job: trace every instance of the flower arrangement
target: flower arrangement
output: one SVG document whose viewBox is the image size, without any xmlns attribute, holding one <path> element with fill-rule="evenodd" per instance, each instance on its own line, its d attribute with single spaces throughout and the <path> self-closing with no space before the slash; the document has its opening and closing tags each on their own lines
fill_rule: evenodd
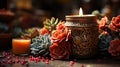
<svg viewBox="0 0 120 67">
<path fill-rule="evenodd" d="M 68 42 L 70 38 L 71 34 L 71 31 L 66 27 L 64 23 L 66 22 L 62 21 L 57 21 L 59 20 L 52 17 L 51 19 L 46 19 L 44 22 L 44 27 L 40 29 L 38 28 L 32 28 L 31 30 L 29 29 L 30 30 L 26 32 L 30 32 L 21 36 L 23 37 L 21 38 L 30 38 L 32 39 L 32 43 L 30 48 L 31 52 L 31 54 L 35 55 L 48 56 L 49 56 L 55 59 L 65 59 L 63 60 L 69 59 L 71 50 L 70 47 L 70 43 Z"/>
<path fill-rule="evenodd" d="M 70 30 L 68 30 L 64 24 L 64 22 L 61 22 L 57 25 L 56 30 L 53 31 L 51 37 L 51 38 L 53 42 L 52 46 L 50 46 L 50 56 L 54 58 L 55 59 L 69 59 L 71 50 L 70 47 L 70 42 L 69 44 L 68 40 L 70 37 L 70 32 L 71 34 Z"/>
<path fill-rule="evenodd" d="M 108 51 L 112 56 L 116 57 L 120 57 L 120 15 L 116 16 L 118 17 L 113 17 L 111 21 L 109 21 L 107 17 L 104 17 L 100 20 L 98 20 L 99 28 L 101 35 L 100 33 L 99 40 L 99 46 L 100 50 L 105 51 L 103 50 L 108 50 Z"/>
<path fill-rule="evenodd" d="M 30 30 L 30 28 L 27 32 L 29 33 L 23 35 L 22 38 L 31 38 L 32 40 L 31 49 L 30 47 L 31 51 L 31 54 L 35 55 L 48 56 L 49 56 L 55 59 L 69 59 L 71 51 L 71 45 L 69 41 L 71 37 L 71 30 L 70 30 L 66 27 L 64 23 L 66 22 L 62 21 L 59 21 L 59 20 L 52 17 L 51 19 L 46 19 L 43 24 L 44 24 L 44 27 L 42 28 L 34 28 Z M 111 55 L 116 57 L 120 56 L 120 23 L 119 25 L 120 21 L 120 15 L 116 17 L 113 17 L 111 21 L 109 21 L 107 17 L 104 17 L 97 21 L 99 25 L 99 30 L 100 34 L 98 38 L 99 40 L 98 44 L 100 45 L 98 47 L 100 52 L 106 52 Z"/>
</svg>

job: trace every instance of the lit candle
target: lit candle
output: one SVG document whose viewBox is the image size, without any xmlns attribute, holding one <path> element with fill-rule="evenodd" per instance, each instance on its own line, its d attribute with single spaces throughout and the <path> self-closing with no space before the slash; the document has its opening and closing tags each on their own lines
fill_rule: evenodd
<svg viewBox="0 0 120 67">
<path fill-rule="evenodd" d="M 97 43 L 98 37 L 97 39 L 98 35 L 98 25 L 96 21 L 96 16 L 91 14 L 88 14 L 84 15 L 82 9 L 83 8 L 80 8 L 79 13 L 79 15 L 67 15 L 66 17 L 66 21 L 65 25 L 71 30 L 71 38 L 72 42 L 71 40 L 72 45 L 71 43 L 72 50 L 72 54 L 71 55 L 75 58 L 79 58 L 77 59 L 83 58 L 87 58 L 95 56 L 95 55 L 97 52 Z"/>
<path fill-rule="evenodd" d="M 77 22 L 80 22 L 86 25 L 87 24 L 89 24 L 89 26 L 92 25 L 94 25 L 89 22 L 96 22 L 94 23 L 96 25 L 97 24 L 96 21 L 96 16 L 91 14 L 83 14 L 83 12 L 82 8 L 80 8 L 79 13 L 78 15 L 67 15 L 66 17 L 66 21 L 68 21 L 64 24 L 67 26 L 82 26 Z M 71 23 L 71 21 L 72 21 L 72 22 Z M 74 21 L 74 22 L 73 23 L 73 21 Z M 69 22 L 70 22 L 70 23 L 69 24 Z M 75 22 L 77 23 L 74 23 Z"/>
<path fill-rule="evenodd" d="M 14 54 L 19 54 L 17 55 L 22 54 L 28 54 L 30 50 L 30 48 L 31 40 L 29 39 L 13 39 L 12 42 L 12 49 Z"/>
</svg>

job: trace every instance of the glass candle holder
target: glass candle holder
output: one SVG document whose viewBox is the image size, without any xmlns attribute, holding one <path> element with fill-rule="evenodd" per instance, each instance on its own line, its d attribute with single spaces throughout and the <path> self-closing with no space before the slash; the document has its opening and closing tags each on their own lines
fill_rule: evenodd
<svg viewBox="0 0 120 67">
<path fill-rule="evenodd" d="M 12 39 L 12 49 L 13 53 L 19 55 L 24 54 L 28 54 L 30 50 L 31 39 Z"/>
</svg>

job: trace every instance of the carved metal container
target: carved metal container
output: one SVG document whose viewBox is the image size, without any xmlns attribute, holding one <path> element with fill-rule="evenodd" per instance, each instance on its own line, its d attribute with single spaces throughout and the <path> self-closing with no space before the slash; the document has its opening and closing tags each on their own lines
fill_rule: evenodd
<svg viewBox="0 0 120 67">
<path fill-rule="evenodd" d="M 71 15 L 73 16 L 69 15 L 71 16 L 66 16 L 66 21 L 65 25 L 71 30 L 72 39 L 71 40 L 72 44 L 71 49 L 72 47 L 72 53 L 71 55 L 76 58 L 80 59 L 81 58 L 90 58 L 95 56 L 97 52 L 98 44 L 97 46 L 98 40 L 98 34 L 99 36 L 98 29 L 98 25 L 96 21 L 96 16 L 92 15 L 88 16 L 77 16 Z"/>
</svg>

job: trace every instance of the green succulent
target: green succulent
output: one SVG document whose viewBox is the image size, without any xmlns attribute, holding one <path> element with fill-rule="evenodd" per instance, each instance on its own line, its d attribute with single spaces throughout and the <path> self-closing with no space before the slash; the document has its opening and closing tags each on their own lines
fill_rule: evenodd
<svg viewBox="0 0 120 67">
<path fill-rule="evenodd" d="M 100 34 L 99 37 L 99 43 L 98 41 L 99 45 L 99 50 L 101 51 L 108 50 L 109 45 L 111 40 L 112 40 L 111 36 L 108 34 Z"/>
<path fill-rule="evenodd" d="M 29 39 L 34 38 L 36 38 L 34 37 L 39 36 L 39 31 L 40 33 L 39 29 L 40 30 L 39 28 L 30 28 L 24 31 L 26 32 L 23 32 L 21 38 L 31 38 Z"/>
<path fill-rule="evenodd" d="M 50 37 L 51 36 L 46 34 L 44 35 L 37 36 L 37 37 L 32 39 L 32 43 L 30 48 L 31 52 L 31 54 L 35 55 L 48 56 L 49 54 L 49 48 L 52 43 Z"/>
<path fill-rule="evenodd" d="M 108 50 L 110 45 L 110 43 L 112 39 L 112 37 L 108 34 L 100 34 L 98 40 L 98 49 L 100 56 L 109 56 Z"/>
<path fill-rule="evenodd" d="M 53 16 L 51 19 L 47 19 L 42 23 L 44 23 L 44 27 L 48 29 L 50 31 L 55 30 L 56 26 L 59 22 L 58 17 L 56 20 Z"/>
</svg>

